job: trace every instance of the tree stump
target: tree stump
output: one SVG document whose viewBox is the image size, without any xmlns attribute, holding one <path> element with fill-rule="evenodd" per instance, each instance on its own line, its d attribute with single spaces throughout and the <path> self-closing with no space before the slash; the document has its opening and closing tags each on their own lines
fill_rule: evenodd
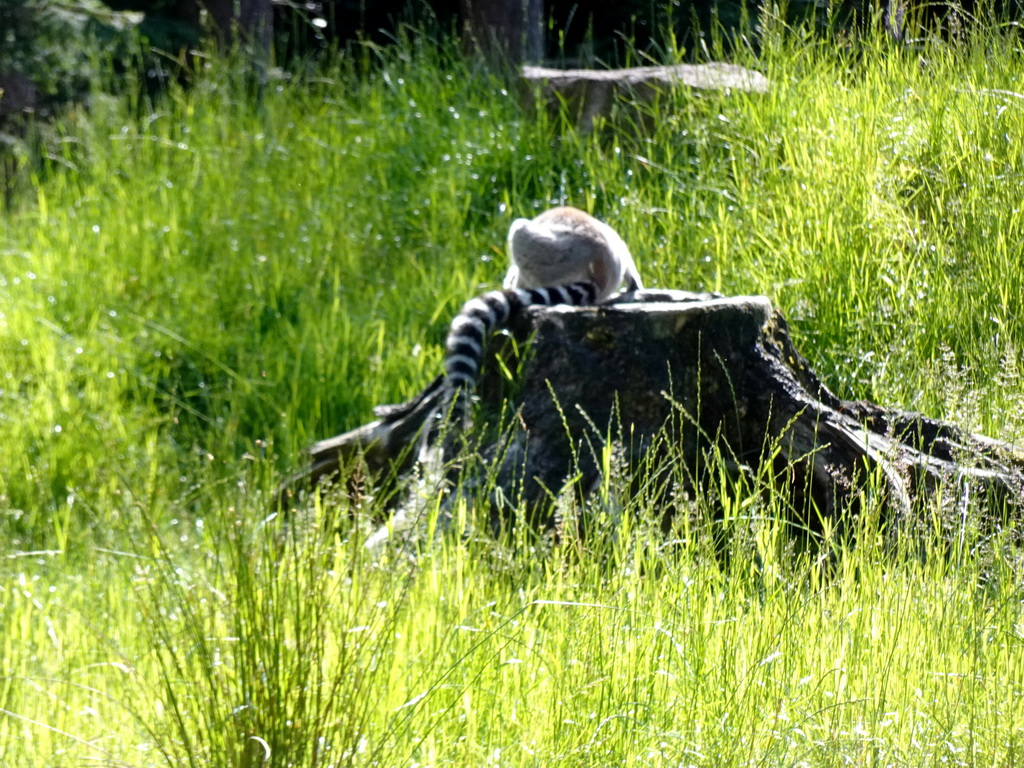
<svg viewBox="0 0 1024 768">
<path fill-rule="evenodd" d="M 613 441 L 628 468 L 649 471 L 670 454 L 687 467 L 693 492 L 700 492 L 710 455 L 716 454 L 733 471 L 760 478 L 786 494 L 794 525 L 818 531 L 825 521 L 840 527 L 843 513 L 855 508 L 869 478 L 883 491 L 885 510 L 905 518 L 940 492 L 946 504 L 966 506 L 971 497 L 983 498 L 986 510 L 1015 515 L 1024 509 L 1024 450 L 920 415 L 834 396 L 793 346 L 784 319 L 765 297 L 724 297 L 675 291 L 641 291 L 600 306 L 533 308 L 514 318 L 507 332 L 492 339 L 478 388 L 477 422 L 482 425 L 503 412 L 514 414 L 505 430 L 482 430 L 476 451 L 489 467 L 496 498 L 513 500 L 512 504 L 495 503 L 493 511 L 499 518 L 513 508 L 536 511 L 535 519 L 550 520 L 551 500 L 571 482 L 581 498 L 599 484 L 605 443 Z M 358 456 L 373 483 L 398 487 L 436 434 L 443 389 L 440 378 L 409 403 L 378 409 L 379 420 L 312 446 L 310 467 L 289 482 L 287 496 L 299 487 L 325 483 Z M 510 349 L 526 350 L 518 364 L 510 356 Z"/>
<path fill-rule="evenodd" d="M 527 102 L 537 109 L 546 109 L 555 118 L 564 109 L 582 132 L 591 132 L 596 118 L 608 118 L 616 101 L 623 100 L 651 104 L 661 94 L 676 88 L 687 88 L 693 91 L 709 90 L 766 93 L 769 89 L 769 81 L 762 73 L 733 64 L 713 62 L 704 64 L 680 64 L 668 66 L 650 66 L 608 70 L 586 69 L 556 69 L 534 66 L 524 66 L 521 71 Z"/>
</svg>

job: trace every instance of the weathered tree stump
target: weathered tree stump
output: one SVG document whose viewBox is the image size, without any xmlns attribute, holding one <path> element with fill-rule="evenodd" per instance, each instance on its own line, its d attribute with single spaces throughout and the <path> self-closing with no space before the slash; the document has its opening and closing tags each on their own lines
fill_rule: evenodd
<svg viewBox="0 0 1024 768">
<path fill-rule="evenodd" d="M 555 117 L 564 109 L 581 131 L 590 132 L 596 118 L 609 116 L 615 103 L 621 99 L 642 103 L 652 103 L 659 94 L 675 88 L 687 88 L 693 91 L 713 90 L 764 93 L 769 90 L 769 81 L 762 73 L 732 64 L 713 62 L 705 64 L 680 64 L 668 66 L 650 66 L 608 70 L 586 69 L 556 69 L 534 66 L 524 66 L 521 73 L 528 101 L 535 109 L 545 108 Z"/>
<path fill-rule="evenodd" d="M 855 507 L 869 477 L 883 490 L 885 508 L 901 517 L 911 515 L 918 500 L 927 500 L 941 490 L 946 503 L 966 505 L 968 499 L 980 494 L 987 509 L 1016 514 L 1024 509 L 1024 451 L 917 414 L 837 398 L 822 383 L 794 347 L 784 319 L 765 297 L 723 297 L 674 291 L 643 291 L 597 307 L 534 308 L 515 318 L 507 336 L 493 339 L 479 387 L 478 423 L 502 411 L 515 413 L 508 428 L 477 447 L 478 455 L 490 464 L 497 497 L 520 502 L 509 506 L 543 511 L 571 477 L 581 497 L 599 483 L 603 441 L 615 440 L 628 467 L 655 467 L 665 449 L 691 469 L 692 489 L 699 493 L 708 456 L 716 452 L 736 471 L 762 478 L 787 494 L 794 524 L 814 530 L 826 519 L 838 524 L 843 513 Z M 288 486 L 325 482 L 358 457 L 376 481 L 402 479 L 436 431 L 443 388 L 439 379 L 409 403 L 378 409 L 379 420 L 311 447 L 311 466 Z M 515 376 L 501 374 L 517 367 L 507 359 L 509 345 L 527 350 Z M 493 356 L 505 355 L 503 366 Z"/>
</svg>

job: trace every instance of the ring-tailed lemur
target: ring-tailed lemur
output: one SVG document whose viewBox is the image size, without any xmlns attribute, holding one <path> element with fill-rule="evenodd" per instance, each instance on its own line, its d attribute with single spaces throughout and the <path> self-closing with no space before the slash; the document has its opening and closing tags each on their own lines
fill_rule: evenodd
<svg viewBox="0 0 1024 768">
<path fill-rule="evenodd" d="M 449 390 L 448 397 L 451 417 L 464 426 L 468 418 L 470 395 L 475 385 L 487 339 L 491 333 L 507 324 L 511 316 L 529 306 L 564 304 L 577 306 L 598 303 L 608 299 L 625 280 L 627 290 L 637 290 L 643 287 L 633 259 L 625 243 L 611 227 L 580 210 L 570 207 L 559 207 L 547 211 L 532 219 L 516 219 L 510 228 L 507 242 L 512 264 L 505 278 L 503 290 L 492 291 L 467 302 L 451 324 L 446 343 L 445 373 Z"/>
</svg>

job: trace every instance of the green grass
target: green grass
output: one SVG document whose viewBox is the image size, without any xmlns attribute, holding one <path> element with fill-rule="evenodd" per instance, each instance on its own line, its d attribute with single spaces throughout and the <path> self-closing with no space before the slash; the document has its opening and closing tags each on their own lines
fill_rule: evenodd
<svg viewBox="0 0 1024 768">
<path fill-rule="evenodd" d="M 857 521 L 857 547 L 835 540 L 836 559 L 798 548 L 775 519 L 781 500 L 721 481 L 728 517 L 713 521 L 710 500 L 696 499 L 668 537 L 650 520 L 659 512 L 640 498 L 616 526 L 597 504 L 587 540 L 551 541 L 521 528 L 500 537 L 452 535 L 413 562 L 395 551 L 376 561 L 360 548 L 375 502 L 343 498 L 289 522 L 270 515 L 269 495 L 309 442 L 370 420 L 372 405 L 406 399 L 439 373 L 445 325 L 466 298 L 501 281 L 504 233 L 512 219 L 563 201 L 594 211 L 624 234 L 649 285 L 769 295 L 789 317 L 800 349 L 835 392 L 926 412 L 999 437 L 1022 440 L 1022 218 L 1024 99 L 1016 90 L 1024 52 L 1014 39 L 989 30 L 953 49 L 934 42 L 912 52 L 869 41 L 841 48 L 781 29 L 759 54 L 739 57 L 772 79 L 770 94 L 668 93 L 586 136 L 523 109 L 507 84 L 438 42 L 413 36 L 386 53 L 368 47 L 302 77 L 272 84 L 256 104 L 227 64 L 214 64 L 195 86 L 150 104 L 95 98 L 90 111 L 68 115 L 25 199 L 4 216 L 0 248 L 0 747 L 4 765 L 258 765 L 269 748 L 271 765 L 1012 765 L 1024 719 L 1019 555 L 1012 530 L 992 535 L 971 525 L 952 543 L 929 531 L 900 542 L 870 514 Z"/>
</svg>

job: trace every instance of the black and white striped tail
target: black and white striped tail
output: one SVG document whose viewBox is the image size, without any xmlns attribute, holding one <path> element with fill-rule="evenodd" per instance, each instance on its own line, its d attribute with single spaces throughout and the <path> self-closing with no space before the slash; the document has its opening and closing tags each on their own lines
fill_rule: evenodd
<svg viewBox="0 0 1024 768">
<path fill-rule="evenodd" d="M 596 303 L 597 289 L 593 283 L 584 281 L 565 285 L 533 289 L 516 288 L 492 291 L 467 302 L 451 324 L 446 344 L 445 370 L 450 400 L 450 416 L 458 424 L 465 424 L 468 417 L 471 394 L 477 381 L 486 341 L 493 332 L 506 325 L 510 317 L 530 306 L 551 306 L 561 304 L 580 306 Z"/>
</svg>

